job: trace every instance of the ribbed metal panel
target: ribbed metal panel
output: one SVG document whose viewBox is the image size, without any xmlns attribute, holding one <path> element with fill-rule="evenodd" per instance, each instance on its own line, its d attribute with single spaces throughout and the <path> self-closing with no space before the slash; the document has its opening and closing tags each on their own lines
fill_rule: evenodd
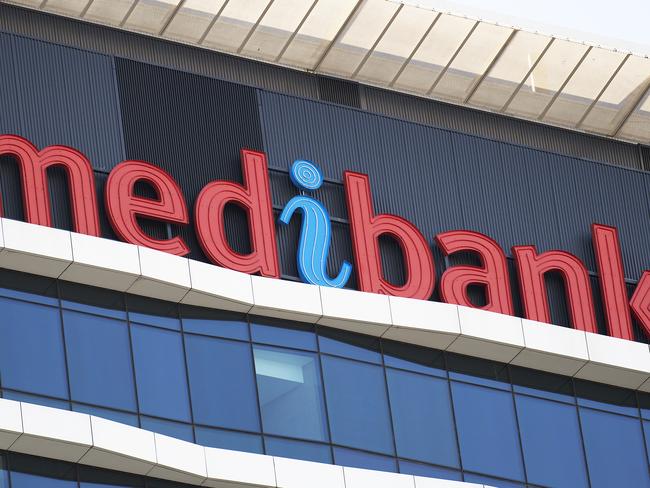
<svg viewBox="0 0 650 488">
<path fill-rule="evenodd" d="M 486 233 L 495 239 L 509 254 L 511 246 L 519 244 L 535 244 L 540 252 L 551 249 L 563 249 L 579 256 L 592 272 L 596 272 L 590 227 L 593 222 L 618 226 L 621 236 L 626 274 L 629 279 L 638 279 L 640 272 L 650 267 L 648 209 L 647 181 L 650 176 L 640 172 L 553 154 L 364 113 L 360 111 L 275 94 L 261 93 L 261 108 L 266 147 L 273 164 L 287 164 L 297 158 L 312 159 L 320 164 L 326 177 L 341 181 L 344 170 L 349 169 L 370 173 L 376 211 L 396 213 L 412 221 L 430 241 L 440 231 L 466 228 Z"/>
<path fill-rule="evenodd" d="M 322 76 L 318 76 L 319 99 L 321 100 L 349 106 L 357 108 L 361 108 L 361 103 L 359 85 L 356 83 Z"/>
<path fill-rule="evenodd" d="M 438 127 L 451 129 L 488 138 L 522 145 L 576 157 L 609 163 L 632 168 L 642 168 L 636 145 L 558 128 L 448 104 L 369 87 L 364 87 L 364 98 L 367 110 L 377 113 Z"/>
<path fill-rule="evenodd" d="M 240 149 L 263 150 L 256 94 L 254 89 L 178 71 L 116 58 L 116 69 L 120 98 L 127 158 L 149 161 L 168 171 L 183 189 L 191 213 L 193 214 L 193 203 L 202 187 L 211 181 L 221 179 L 241 182 Z M 228 209 L 226 221 L 234 249 L 245 250 L 248 246 L 248 236 L 246 223 L 241 213 L 234 209 Z M 193 258 L 204 259 L 191 226 L 175 228 L 174 233 L 182 236 L 191 248 Z"/>
<path fill-rule="evenodd" d="M 210 51 L 195 48 L 142 35 L 135 34 L 85 22 L 81 22 L 52 15 L 0 4 L 0 30 L 9 31 L 60 44 L 78 47 L 92 51 L 187 71 L 221 79 L 235 81 L 252 86 L 308 97 L 317 98 L 318 94 L 315 77 L 303 73 Z"/>
<path fill-rule="evenodd" d="M 79 150 L 87 156 L 95 168 L 106 168 L 122 160 L 124 156 L 112 58 L 5 34 L 0 34 L 2 40 L 0 62 L 2 78 L 2 114 L 0 118 L 0 132 L 5 133 L 15 133 L 27 138 L 39 148 L 54 144 L 68 145 Z"/>
</svg>

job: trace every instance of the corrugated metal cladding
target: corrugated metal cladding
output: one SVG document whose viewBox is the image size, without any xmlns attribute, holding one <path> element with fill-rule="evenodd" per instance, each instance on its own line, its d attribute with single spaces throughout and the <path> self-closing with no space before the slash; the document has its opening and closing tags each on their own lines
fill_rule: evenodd
<svg viewBox="0 0 650 488">
<path fill-rule="evenodd" d="M 596 272 L 589 227 L 594 222 L 618 226 L 620 232 L 627 278 L 635 281 L 644 269 L 650 268 L 648 211 L 650 174 L 582 160 L 405 122 L 332 105 L 261 92 L 261 109 L 266 148 L 271 166 L 285 170 L 294 159 L 303 158 L 320 163 L 326 178 L 341 181 L 346 168 L 370 174 L 377 211 L 396 213 L 412 221 L 430 240 L 441 231 L 464 228 L 480 231 L 496 239 L 508 253 L 512 245 L 535 244 L 539 250 L 564 249 L 579 256 L 592 272 Z"/>
<path fill-rule="evenodd" d="M 166 170 L 179 182 L 192 213 L 192 205 L 201 189 L 209 182 L 222 179 L 241 181 L 240 149 L 263 150 L 256 89 L 173 70 L 116 58 L 116 66 L 127 159 L 149 161 Z M 236 228 L 231 232 L 233 248 L 244 251 L 247 245 L 246 223 L 240 212 L 230 209 L 228 223 Z M 188 227 L 178 230 L 192 249 L 192 257 L 204 260 L 193 231 Z"/>
<path fill-rule="evenodd" d="M 368 111 L 432 126 L 445 128 L 577 157 L 635 168 L 642 168 L 642 158 L 636 145 L 515 119 L 348 82 L 332 90 L 331 79 L 249 60 L 92 24 L 68 19 L 0 3 L 0 30 L 65 45 L 186 71 L 220 79 L 238 82 L 272 91 L 363 108 Z"/>
</svg>

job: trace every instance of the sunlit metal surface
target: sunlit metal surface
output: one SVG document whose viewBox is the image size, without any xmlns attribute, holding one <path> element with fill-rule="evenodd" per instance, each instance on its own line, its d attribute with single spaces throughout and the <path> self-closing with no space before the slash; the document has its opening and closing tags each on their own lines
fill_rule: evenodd
<svg viewBox="0 0 650 488">
<path fill-rule="evenodd" d="M 187 43 L 290 67 L 357 81 L 368 84 L 621 139 L 650 144 L 650 60 L 641 56 L 430 10 L 386 0 L 7 0 L 15 4 Z"/>
</svg>

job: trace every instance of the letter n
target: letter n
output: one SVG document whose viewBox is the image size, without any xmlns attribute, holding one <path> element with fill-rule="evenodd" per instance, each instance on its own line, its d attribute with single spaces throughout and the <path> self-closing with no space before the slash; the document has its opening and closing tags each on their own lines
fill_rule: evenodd
<svg viewBox="0 0 650 488">
<path fill-rule="evenodd" d="M 560 273 L 564 281 L 566 298 L 572 325 L 576 329 L 594 333 L 598 332 L 592 293 L 589 276 L 585 266 L 578 258 L 571 254 L 563 251 L 550 251 L 538 254 L 534 246 L 514 246 L 512 250 L 517 266 L 520 286 L 525 315 L 528 319 L 550 323 L 551 319 L 544 277 L 547 272 L 556 271 Z"/>
</svg>

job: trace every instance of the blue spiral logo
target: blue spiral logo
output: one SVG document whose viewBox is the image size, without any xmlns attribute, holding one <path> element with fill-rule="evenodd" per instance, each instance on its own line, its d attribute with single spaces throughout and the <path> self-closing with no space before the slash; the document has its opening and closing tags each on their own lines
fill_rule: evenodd
<svg viewBox="0 0 650 488">
<path fill-rule="evenodd" d="M 290 178 L 296 187 L 306 190 L 316 190 L 323 184 L 323 176 L 319 167 L 315 164 L 306 160 L 295 160 L 291 167 Z"/>
</svg>

